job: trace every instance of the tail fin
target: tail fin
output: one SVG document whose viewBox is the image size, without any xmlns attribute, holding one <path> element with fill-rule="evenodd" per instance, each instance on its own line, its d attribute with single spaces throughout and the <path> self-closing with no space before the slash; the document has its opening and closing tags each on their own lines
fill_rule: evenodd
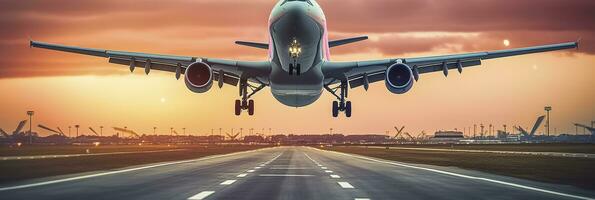
<svg viewBox="0 0 595 200">
<path fill-rule="evenodd" d="M 27 120 L 24 120 L 20 122 L 19 123 L 17 127 L 13 133 L 14 134 L 18 134 L 23 128 L 27 122 Z"/>
<path fill-rule="evenodd" d="M 532 137 L 537 130 L 543 121 L 545 117 L 546 116 L 541 116 L 539 117 L 538 117 L 536 122 L 535 122 L 534 126 L 531 131 L 530 134 Z"/>
</svg>

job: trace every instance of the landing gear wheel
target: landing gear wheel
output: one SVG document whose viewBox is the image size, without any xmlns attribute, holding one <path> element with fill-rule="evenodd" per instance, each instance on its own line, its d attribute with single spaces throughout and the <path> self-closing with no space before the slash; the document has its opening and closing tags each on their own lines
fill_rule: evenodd
<svg viewBox="0 0 595 200">
<path fill-rule="evenodd" d="M 289 65 L 289 69 L 288 72 L 289 70 L 289 75 L 293 75 L 294 67 L 294 66 L 291 62 Z"/>
<path fill-rule="evenodd" d="M 347 118 L 351 117 L 352 112 L 351 111 L 352 105 L 351 101 L 347 101 L 346 103 L 345 110 L 346 117 L 349 117 Z"/>
<path fill-rule="evenodd" d="M 240 100 L 236 100 L 235 103 L 235 115 L 238 116 L 241 114 L 241 102 Z"/>
<path fill-rule="evenodd" d="M 248 113 L 251 117 L 254 113 L 254 102 L 253 100 L 249 100 L 248 105 Z"/>
<path fill-rule="evenodd" d="M 337 101 L 333 101 L 332 106 L 332 113 L 333 117 L 338 117 L 339 107 L 338 103 Z"/>
</svg>

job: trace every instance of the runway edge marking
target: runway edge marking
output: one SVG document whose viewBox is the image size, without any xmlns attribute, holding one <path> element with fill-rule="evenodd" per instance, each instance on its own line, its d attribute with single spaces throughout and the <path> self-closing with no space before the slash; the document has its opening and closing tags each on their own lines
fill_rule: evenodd
<svg viewBox="0 0 595 200">
<path fill-rule="evenodd" d="M 180 164 L 190 163 L 194 162 L 207 160 L 224 157 L 232 156 L 240 154 L 250 153 L 260 151 L 271 149 L 276 147 L 271 147 L 267 148 L 259 149 L 256 150 L 244 151 L 227 154 L 209 156 L 201 158 L 189 160 L 176 161 L 157 164 L 146 166 L 120 170 L 87 175 L 68 178 L 29 184 L 13 186 L 0 188 L 0 191 L 6 191 L 41 186 L 59 183 L 72 181 L 85 179 L 103 176 L 123 173 L 141 170 L 159 167 Z"/>
<path fill-rule="evenodd" d="M 595 200 L 594 198 L 592 198 L 581 196 L 563 193 L 539 188 L 513 183 L 491 179 L 460 174 L 434 169 L 416 166 L 401 163 L 392 161 L 384 161 L 369 157 L 350 154 L 339 152 L 318 149 L 309 147 L 309 148 L 320 151 L 338 154 L 355 158 L 372 161 L 376 162 L 404 167 L 423 170 L 437 173 L 447 175 L 463 178 L 484 181 L 504 185 L 528 190 L 550 194 L 566 197 L 579 199 L 590 200 Z"/>
<path fill-rule="evenodd" d="M 190 200 L 200 200 L 204 199 L 214 193 L 216 192 L 214 191 L 204 191 L 202 192 L 197 194 L 187 199 Z"/>
</svg>

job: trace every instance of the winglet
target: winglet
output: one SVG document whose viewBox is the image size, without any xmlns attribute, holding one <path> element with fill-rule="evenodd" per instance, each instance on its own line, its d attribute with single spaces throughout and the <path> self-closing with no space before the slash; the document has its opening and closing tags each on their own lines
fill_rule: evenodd
<svg viewBox="0 0 595 200">
<path fill-rule="evenodd" d="M 579 49 L 579 46 L 582 39 L 580 36 L 575 43 L 576 45 L 576 49 Z"/>
</svg>

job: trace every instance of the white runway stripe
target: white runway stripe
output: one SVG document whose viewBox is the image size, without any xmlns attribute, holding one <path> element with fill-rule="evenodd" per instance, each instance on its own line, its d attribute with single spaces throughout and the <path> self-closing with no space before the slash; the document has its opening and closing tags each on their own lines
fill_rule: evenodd
<svg viewBox="0 0 595 200">
<path fill-rule="evenodd" d="M 261 174 L 258 176 L 267 177 L 310 177 L 315 175 L 313 175 L 297 174 Z"/>
<path fill-rule="evenodd" d="M 332 178 L 336 178 L 334 179 L 342 178 L 338 175 L 333 175 L 335 174 L 329 176 Z"/>
<path fill-rule="evenodd" d="M 255 171 L 256 170 L 247 170 L 248 173 L 251 173 Z"/>
<path fill-rule="evenodd" d="M 321 169 L 324 169 L 325 170 L 329 168 L 325 167 L 321 167 Z"/>
<path fill-rule="evenodd" d="M 337 182 L 341 187 L 346 189 L 350 189 L 354 188 L 350 183 L 346 182 Z"/>
<path fill-rule="evenodd" d="M 356 198 L 353 200 L 371 200 L 368 198 Z"/>
<path fill-rule="evenodd" d="M 214 191 L 204 191 L 202 192 L 197 194 L 187 199 L 190 200 L 202 200 L 209 196 L 210 195 L 216 192 Z"/>
<path fill-rule="evenodd" d="M 227 180 L 221 183 L 219 184 L 221 185 L 230 185 L 234 183 L 235 182 L 237 181 L 235 180 Z"/>
<path fill-rule="evenodd" d="M 325 173 L 333 173 L 333 171 L 329 170 L 325 170 Z"/>
<path fill-rule="evenodd" d="M 237 175 L 237 177 L 246 177 L 247 175 L 248 174 L 245 173 Z"/>
</svg>

